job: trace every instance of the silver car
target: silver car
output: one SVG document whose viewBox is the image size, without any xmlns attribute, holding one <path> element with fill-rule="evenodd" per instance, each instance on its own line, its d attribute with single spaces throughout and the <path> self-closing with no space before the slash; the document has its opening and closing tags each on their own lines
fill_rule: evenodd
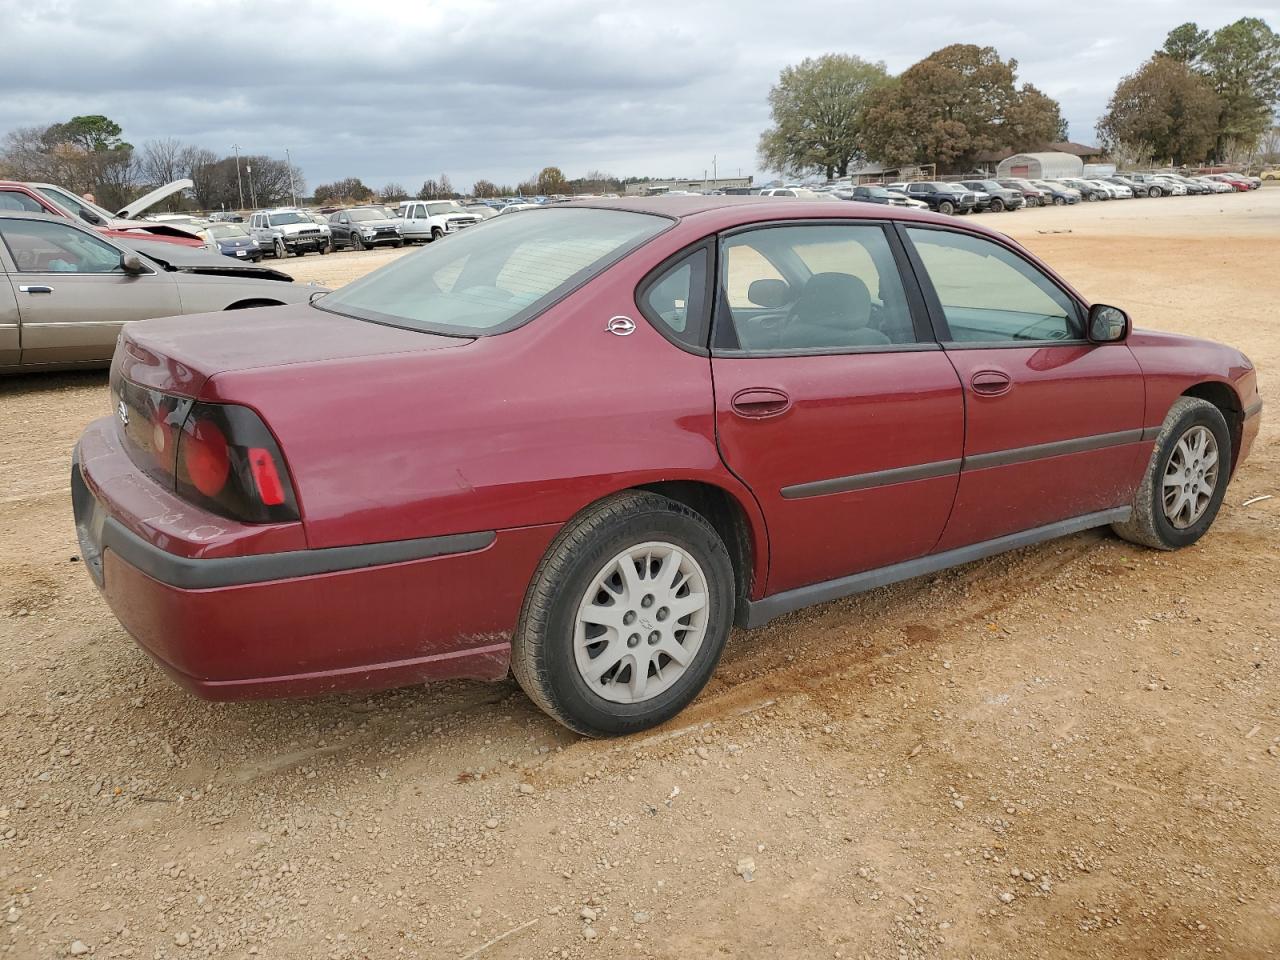
<svg viewBox="0 0 1280 960">
<path fill-rule="evenodd" d="M 139 241 L 126 248 L 65 218 L 3 209 L 0 220 L 0 374 L 108 365 L 122 324 L 133 320 L 303 302 L 325 288 L 294 283 L 291 277 L 279 271 L 238 262 L 197 248 L 155 241 Z"/>
</svg>

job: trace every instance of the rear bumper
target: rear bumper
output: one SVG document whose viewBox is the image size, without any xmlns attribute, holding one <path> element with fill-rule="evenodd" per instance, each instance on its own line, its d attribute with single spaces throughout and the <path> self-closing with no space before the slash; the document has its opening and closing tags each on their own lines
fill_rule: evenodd
<svg viewBox="0 0 1280 960">
<path fill-rule="evenodd" d="M 510 640 L 530 577 L 555 531 L 554 525 L 321 550 L 296 550 L 221 557 L 183 556 L 167 550 L 130 529 L 138 519 L 122 517 L 109 485 L 122 476 L 130 487 L 152 483 L 139 473 L 102 468 L 102 455 L 85 465 L 77 447 L 71 480 L 75 521 L 84 563 L 115 616 L 141 647 L 182 686 L 203 698 L 229 700 L 313 695 L 340 690 L 371 690 L 449 678 L 501 679 L 508 669 Z M 163 508 L 168 491 L 153 483 L 152 498 Z M 107 489 L 95 482 L 95 470 L 107 480 Z"/>
</svg>

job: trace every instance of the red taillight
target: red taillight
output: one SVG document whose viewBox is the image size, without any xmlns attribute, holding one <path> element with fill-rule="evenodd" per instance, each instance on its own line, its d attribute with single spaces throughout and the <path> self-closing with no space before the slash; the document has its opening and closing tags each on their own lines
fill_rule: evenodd
<svg viewBox="0 0 1280 960">
<path fill-rule="evenodd" d="M 226 486 L 231 467 L 227 438 L 215 423 L 206 419 L 197 419 L 193 416 L 194 423 L 189 427 L 180 447 L 182 467 L 191 483 L 198 491 L 208 497 L 216 498 Z"/>
<path fill-rule="evenodd" d="M 289 471 L 274 437 L 255 411 L 242 405 L 204 403 L 134 384 L 113 371 L 111 383 L 112 407 L 126 451 L 138 467 L 186 499 L 210 511 L 246 523 L 290 522 L 301 518 Z"/>
<path fill-rule="evenodd" d="M 256 413 L 245 406 L 194 402 L 177 436 L 176 492 L 208 510 L 243 522 L 260 523 L 299 520 L 298 506 L 285 463 L 274 438 Z"/>
<path fill-rule="evenodd" d="M 264 505 L 275 506 L 285 504 L 285 490 L 280 478 L 272 453 L 268 449 L 255 447 L 248 450 L 248 460 L 250 469 L 259 498 Z"/>
</svg>

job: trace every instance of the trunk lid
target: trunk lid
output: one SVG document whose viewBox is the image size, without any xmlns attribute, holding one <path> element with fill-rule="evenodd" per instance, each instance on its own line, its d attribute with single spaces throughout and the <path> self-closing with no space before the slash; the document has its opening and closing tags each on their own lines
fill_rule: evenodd
<svg viewBox="0 0 1280 960">
<path fill-rule="evenodd" d="M 186 397 L 197 397 L 208 380 L 219 373 L 384 355 L 426 352 L 465 346 L 474 340 L 407 330 L 327 313 L 304 303 L 190 316 L 180 316 L 129 323 L 124 327 L 115 352 L 112 372 L 146 388 Z"/>
</svg>

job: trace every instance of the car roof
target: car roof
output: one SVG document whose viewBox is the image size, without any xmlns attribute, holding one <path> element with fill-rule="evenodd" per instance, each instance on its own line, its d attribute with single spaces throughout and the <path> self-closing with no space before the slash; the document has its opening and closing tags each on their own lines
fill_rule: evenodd
<svg viewBox="0 0 1280 960">
<path fill-rule="evenodd" d="M 910 208 L 860 204 L 850 201 L 817 200 L 734 195 L 715 196 L 689 195 L 583 200 L 555 205 L 560 209 L 587 208 L 621 210 L 658 215 L 678 220 L 698 218 L 713 218 L 727 226 L 779 220 L 860 219 L 883 221 L 887 219 L 939 224 L 956 225 L 955 218 Z M 988 233 L 993 232 L 975 225 L 969 232 Z"/>
<path fill-rule="evenodd" d="M 81 225 L 65 217 L 45 212 L 38 213 L 34 212 L 17 210 L 0 209 L 0 218 L 39 220 L 65 225 L 69 223 L 77 228 L 84 229 Z"/>
</svg>

